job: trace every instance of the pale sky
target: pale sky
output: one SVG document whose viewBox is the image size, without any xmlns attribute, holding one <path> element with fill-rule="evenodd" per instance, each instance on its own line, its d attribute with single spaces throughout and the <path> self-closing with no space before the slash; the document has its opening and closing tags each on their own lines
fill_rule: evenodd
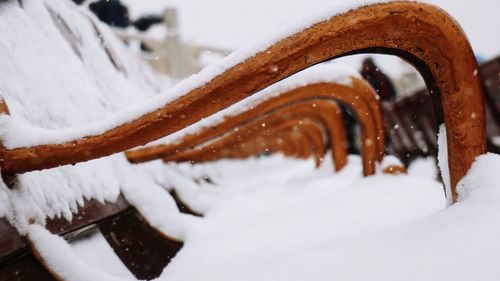
<svg viewBox="0 0 500 281">
<path fill-rule="evenodd" d="M 212 0 L 208 1 L 196 0 L 123 0 L 131 6 L 131 14 L 134 16 L 145 11 L 161 11 L 163 6 L 174 6 L 178 8 L 179 12 L 182 36 L 189 41 L 232 49 L 252 44 L 260 39 L 263 34 L 268 34 L 290 21 L 308 14 L 315 13 L 336 3 L 343 3 L 347 0 L 290 0 L 286 1 L 258 0 L 247 1 L 227 0 Z M 488 58 L 500 54 L 500 0 L 426 0 L 441 7 L 457 19 L 467 34 L 475 51 Z"/>
</svg>

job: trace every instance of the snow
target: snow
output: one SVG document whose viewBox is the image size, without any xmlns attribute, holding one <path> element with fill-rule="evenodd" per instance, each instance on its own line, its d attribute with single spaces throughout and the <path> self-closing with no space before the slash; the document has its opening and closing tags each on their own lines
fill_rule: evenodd
<svg viewBox="0 0 500 281">
<path fill-rule="evenodd" d="M 256 158 L 249 161 L 226 160 L 196 166 L 178 165 L 177 173 L 210 177 L 215 183 L 199 183 L 198 188 L 200 194 L 211 194 L 217 201 L 205 202 L 204 218 L 197 224 L 187 230 L 183 248 L 158 280 L 190 280 L 195 279 L 214 280 L 250 280 L 252 276 L 268 280 L 285 280 L 291 270 L 281 270 L 280 277 L 266 265 L 273 257 L 277 259 L 298 257 L 307 249 L 320 251 L 324 254 L 332 254 L 331 250 L 321 250 L 335 241 L 342 242 L 358 236 L 375 234 L 422 220 L 444 208 L 445 202 L 441 185 L 435 181 L 412 178 L 405 175 L 396 177 L 382 174 L 363 179 L 360 156 L 350 156 L 348 167 L 339 173 L 334 173 L 331 162 L 326 160 L 319 170 L 315 168 L 314 160 L 303 161 L 288 159 L 278 154 L 270 157 Z M 57 272 L 62 271 L 61 275 L 68 271 L 67 276 L 78 274 L 86 276 L 96 276 L 94 271 L 101 270 L 100 274 L 118 274 L 126 277 L 119 262 L 108 254 L 108 246 L 103 245 L 102 237 L 98 234 L 82 242 L 92 249 L 76 245 L 66 246 L 60 238 L 51 235 L 38 226 L 30 226 L 29 234 L 39 250 Z M 337 270 L 318 261 L 321 266 L 322 280 Z M 310 273 L 308 267 L 296 267 L 296 274 L 303 276 Z M 58 260 L 61 255 L 72 257 L 73 263 Z M 103 251 L 103 256 L 90 255 L 91 249 Z M 200 202 L 198 198 L 191 198 L 187 195 L 186 202 Z M 252 272 L 243 269 L 249 264 L 253 264 Z M 185 186 L 176 186 L 179 192 Z M 248 170 L 252 170 L 252 176 L 248 177 Z M 54 247 L 45 246 L 56 242 Z"/>
<path fill-rule="evenodd" d="M 402 175 L 398 176 L 382 175 L 362 179 L 359 157 L 351 157 L 347 170 L 357 170 L 344 174 L 332 174 L 327 161 L 319 170 L 315 170 L 313 161 L 288 160 L 280 156 L 244 161 L 223 161 L 194 167 L 195 174 L 207 173 L 218 185 L 204 184 L 202 188 L 216 189 L 228 195 L 218 204 L 204 214 L 203 222 L 191 229 L 185 240 L 185 246 L 166 269 L 159 280 L 306 280 L 311 277 L 315 280 L 377 280 L 382 276 L 388 280 L 496 280 L 500 271 L 496 265 L 500 253 L 499 228 L 494 222 L 500 218 L 500 208 L 497 203 L 500 196 L 497 186 L 500 179 L 495 170 L 500 164 L 500 156 L 491 154 L 478 158 L 467 175 L 459 184 L 460 202 L 448 208 L 439 182 Z M 77 254 L 83 264 L 90 263 L 85 256 Z M 193 171 L 183 164 L 180 170 Z M 248 170 L 256 171 L 248 178 Z"/>
<path fill-rule="evenodd" d="M 459 184 L 459 202 L 448 208 L 441 184 L 434 180 L 407 175 L 396 176 L 379 174 L 363 179 L 359 156 L 350 156 L 347 167 L 339 173 L 334 173 L 330 162 L 326 160 L 320 169 L 315 169 L 313 159 L 305 161 L 287 159 L 280 155 L 252 159 L 248 161 L 226 160 L 194 166 L 183 164 L 177 166 L 177 172 L 192 176 L 208 176 L 214 183 L 199 182 L 199 190 L 219 198 L 218 202 L 208 203 L 202 220 L 187 231 L 183 247 L 157 280 L 311 280 L 378 280 L 382 277 L 386 280 L 496 280 L 500 273 L 497 262 L 500 257 L 500 227 L 495 222 L 500 219 L 500 192 L 497 187 L 500 179 L 495 170 L 500 164 L 500 155 L 490 154 L 478 158 L 467 175 Z M 110 274 L 119 268 L 120 264 L 111 258 L 97 257 L 99 264 L 81 248 L 71 246 L 72 257 L 66 244 L 64 251 L 57 246 L 41 248 L 47 260 L 53 261 L 54 268 L 93 277 L 97 269 Z M 35 233 L 42 232 L 37 245 L 55 243 L 50 239 L 60 239 L 36 227 Z M 101 249 L 102 238 L 96 235 L 88 243 L 92 249 Z M 71 263 L 57 260 L 62 254 L 74 258 Z M 196 202 L 197 198 L 182 198 L 188 201 Z M 83 268 L 89 272 L 78 273 Z"/>
<path fill-rule="evenodd" d="M 249 189 L 244 195 L 237 197 L 205 214 L 204 223 L 199 225 L 199 229 L 187 237 L 185 246 L 161 276 L 169 280 L 307 280 L 380 280 L 382 276 L 386 280 L 497 280 L 500 272 L 496 264 L 500 255 L 500 244 L 497 238 L 500 233 L 500 227 L 495 223 L 500 217 L 498 184 L 500 179 L 495 170 L 500 164 L 500 155 L 489 154 L 478 158 L 469 172 L 459 185 L 460 201 L 447 209 L 441 186 L 434 181 L 414 178 L 405 175 L 397 176 L 379 175 L 367 178 L 354 178 L 351 184 L 336 185 L 332 175 L 330 184 L 313 187 L 292 185 L 293 178 L 281 186 L 263 185 L 256 184 L 253 193 Z M 248 170 L 242 169 L 236 179 Z M 291 166 L 281 166 L 286 171 Z M 235 187 L 228 184 L 227 189 Z"/>
<path fill-rule="evenodd" d="M 314 24 L 357 7 L 377 2 L 388 2 L 386 1 L 366 0 L 362 1 L 358 0 L 347 4 L 337 5 L 316 15 L 310 15 L 304 20 L 292 22 L 289 26 L 283 28 L 274 34 L 249 47 L 239 49 L 223 59 L 205 68 L 201 72 L 181 81 L 171 88 L 143 103 L 137 104 L 118 111 L 111 116 L 104 117 L 98 122 L 81 124 L 77 127 L 58 127 L 57 129 L 44 127 L 40 124 L 28 122 L 16 116 L 0 116 L 0 133 L 4 146 L 9 149 L 46 144 L 67 142 L 89 136 L 99 135 L 112 128 L 122 125 L 159 108 L 169 103 L 192 90 L 205 84 L 228 69 L 264 50 L 286 37 L 301 31 Z M 24 62 L 29 65 L 29 61 L 23 60 L 12 60 L 17 63 Z M 6 101 L 10 106 L 10 99 L 5 96 Z M 49 78 L 43 77 L 47 81 L 54 81 Z M 56 53 L 48 49 L 48 53 Z"/>
<path fill-rule="evenodd" d="M 169 78 L 156 76 L 146 64 L 133 58 L 125 47 L 110 32 L 108 28 L 97 23 L 101 33 L 102 45 L 86 12 L 78 10 L 71 1 L 53 0 L 25 1 L 22 9 L 16 1 L 3 2 L 0 6 L 0 58 L 2 65 L 0 84 L 0 92 L 8 104 L 12 117 L 7 117 L 13 124 L 20 123 L 56 130 L 70 126 L 78 127 L 107 118 L 124 107 L 156 96 L 160 89 L 169 85 Z M 63 217 L 71 221 L 73 212 L 87 200 L 94 199 L 100 202 L 115 202 L 121 191 L 154 226 L 175 238 L 182 239 L 183 235 L 182 225 L 184 219 L 168 194 L 159 193 L 162 189 L 153 180 L 128 162 L 122 154 L 113 156 L 74 165 L 16 175 L 16 187 L 10 190 L 3 182 L 0 186 L 0 216 L 8 219 L 21 233 L 25 233 L 30 221 L 44 226 L 46 218 Z M 36 139 L 37 134 L 29 129 L 17 128 L 24 132 L 17 137 L 22 140 L 26 134 Z M 117 68 L 110 59 L 103 44 L 113 55 Z M 62 34 L 72 34 L 67 37 Z"/>
<path fill-rule="evenodd" d="M 424 178 L 428 179 L 433 180 L 437 179 L 439 171 L 438 170 L 436 163 L 436 159 L 433 157 L 428 157 L 426 158 L 418 158 L 411 162 L 407 170 L 408 174 L 415 177 Z"/>
<path fill-rule="evenodd" d="M 394 167 L 395 166 L 404 167 L 404 166 L 400 160 L 400 159 L 392 155 L 387 155 L 387 157 L 386 155 L 380 164 L 379 162 L 380 168 L 381 172 L 382 171 L 392 166 Z"/>
<path fill-rule="evenodd" d="M 30 225 L 28 228 L 28 235 L 30 240 L 39 253 L 43 258 L 48 267 L 52 269 L 62 280 L 80 281 L 95 280 L 117 281 L 124 280 L 102 272 L 86 265 L 77 257 L 63 238 L 52 234 L 44 228 L 38 225 Z"/>
<path fill-rule="evenodd" d="M 451 187 L 451 183 L 449 170 L 448 159 L 448 152 L 447 141 L 446 128 L 445 124 L 441 124 L 439 128 L 438 139 L 438 154 L 437 158 L 438 162 L 438 166 L 440 170 L 440 174 L 444 184 L 445 188 L 446 196 L 448 200 L 448 204 L 451 205 L 453 198 Z"/>
<path fill-rule="evenodd" d="M 110 245 L 106 241 L 103 235 L 99 232 L 96 232 L 88 237 L 82 238 L 70 243 L 71 250 L 76 253 L 76 256 L 92 267 L 111 275 L 128 280 L 134 280 L 134 277 L 114 252 Z M 100 249 L 97 252 L 96 249 Z"/>
<path fill-rule="evenodd" d="M 5 216 L 18 227 L 21 233 L 31 220 L 43 224 L 46 218 L 63 217 L 69 220 L 72 220 L 72 213 L 77 211 L 78 205 L 82 205 L 85 199 L 95 199 L 100 202 L 108 201 L 113 203 L 117 199 L 120 189 L 120 180 L 115 177 L 110 176 L 109 173 L 116 172 L 115 165 L 123 165 L 124 161 L 115 157 L 107 161 L 99 160 L 79 164 L 75 166 L 67 166 L 42 172 L 32 172 L 17 176 L 17 186 L 13 189 L 2 187 L 3 192 L 7 195 L 2 205 L 10 207 L 6 213 Z"/>
<path fill-rule="evenodd" d="M 136 177 L 134 176 L 125 176 L 126 179 L 122 185 L 121 190 L 128 202 L 136 208 L 147 220 L 149 224 L 163 233 L 170 237 L 181 241 L 185 239 L 185 231 L 197 223 L 199 218 L 188 215 L 181 215 L 175 202 L 171 196 L 160 186 L 154 183 L 145 181 L 146 177 Z M 127 170 L 119 171 L 118 176 L 128 172 Z"/>
</svg>

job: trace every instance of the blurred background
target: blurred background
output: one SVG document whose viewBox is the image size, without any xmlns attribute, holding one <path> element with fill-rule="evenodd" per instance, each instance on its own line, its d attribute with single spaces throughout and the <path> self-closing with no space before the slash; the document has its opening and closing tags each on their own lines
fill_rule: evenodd
<svg viewBox="0 0 500 281">
<path fill-rule="evenodd" d="M 131 18 L 137 18 L 145 14 L 159 13 L 167 7 L 173 7 L 177 9 L 179 14 L 180 31 L 184 39 L 188 41 L 230 49 L 234 49 L 256 43 L 263 35 L 268 34 L 281 26 L 310 14 L 321 12 L 338 4 L 352 2 L 348 0 L 306 0 L 276 1 L 262 0 L 244 1 L 222 0 L 201 1 L 197 0 L 122 0 L 129 8 Z M 467 34 L 475 50 L 488 58 L 500 53 L 500 37 L 497 33 L 500 28 L 500 1 L 493 0 L 460 1 L 454 0 L 429 0 L 425 2 L 435 4 L 450 13 L 461 25 Z"/>
<path fill-rule="evenodd" d="M 217 0 L 207 1 L 183 0 L 93 0 L 83 1 L 73 0 L 84 5 L 93 5 L 102 2 L 109 6 L 113 6 L 112 11 L 116 12 L 117 3 L 126 7 L 130 25 L 118 22 L 118 26 L 130 30 L 129 26 L 136 23 L 142 23 L 142 33 L 149 38 L 164 40 L 167 31 L 159 22 L 163 17 L 165 9 L 169 8 L 176 11 L 176 31 L 181 41 L 193 45 L 213 48 L 230 51 L 243 47 L 252 45 L 290 23 L 295 22 L 312 15 L 332 9 L 336 6 L 352 2 L 348 0 L 296 0 L 283 2 L 262 0 L 246 1 Z M 500 54 L 500 37 L 496 34 L 500 27 L 500 1 L 493 0 L 460 1 L 452 0 L 430 0 L 426 1 L 442 8 L 452 15 L 460 24 L 468 36 L 480 61 L 490 60 Z M 384 58 L 378 55 L 375 60 L 383 67 L 386 73 L 395 78 L 405 71 L 404 66 L 397 58 Z M 350 64 L 354 67 L 359 67 L 362 57 L 342 59 L 344 63 Z M 201 64 L 210 64 L 218 56 L 210 56 Z"/>
</svg>

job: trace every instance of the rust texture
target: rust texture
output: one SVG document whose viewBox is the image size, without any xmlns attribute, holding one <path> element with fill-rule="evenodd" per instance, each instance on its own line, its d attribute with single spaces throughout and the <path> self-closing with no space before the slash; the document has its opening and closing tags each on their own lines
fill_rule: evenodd
<svg viewBox="0 0 500 281">
<path fill-rule="evenodd" d="M 128 152 L 129 159 L 150 159 L 154 156 L 156 157 L 166 154 L 171 154 L 165 160 L 202 161 L 199 157 L 203 153 L 213 153 L 214 147 L 212 143 L 199 150 L 197 158 L 189 158 L 181 150 L 208 139 L 210 137 L 221 135 L 220 131 L 242 124 L 235 133 L 240 141 L 252 136 L 247 132 L 262 130 L 261 124 L 268 124 L 261 117 L 252 119 L 254 121 L 244 121 L 248 116 L 255 117 L 258 112 L 276 114 L 283 118 L 292 114 L 322 114 L 322 111 L 335 113 L 328 116 L 320 117 L 328 128 L 332 151 L 335 170 L 340 170 L 346 163 L 347 154 L 345 142 L 345 130 L 340 122 L 335 120 L 340 118 L 340 108 L 326 108 L 328 103 L 322 103 L 321 98 L 326 102 L 330 100 L 338 101 L 350 107 L 357 117 L 362 130 L 362 138 L 361 143 L 364 175 L 372 175 L 375 171 L 375 163 L 383 158 L 385 146 L 383 117 L 382 108 L 373 89 L 364 81 L 354 78 L 352 87 L 334 83 L 323 83 L 313 84 L 297 88 L 270 99 L 241 114 L 234 116 L 215 126 L 204 128 L 199 132 L 186 136 L 180 144 L 165 145 Z M 217 159 L 219 158 L 207 155 L 206 159 Z M 328 120 L 334 119 L 335 124 Z M 225 144 L 219 144 L 218 149 Z"/>
<path fill-rule="evenodd" d="M 234 144 L 216 151 L 219 154 L 211 159 L 215 160 L 223 158 L 238 159 L 244 159 L 255 155 L 282 152 L 285 156 L 299 158 L 310 157 L 311 147 L 317 147 L 316 143 L 311 143 L 311 137 L 308 126 L 300 125 L 298 120 L 293 120 L 293 124 L 288 124 L 288 127 L 282 127 L 278 130 L 274 128 L 263 136 L 258 136 L 254 139 L 250 139 L 240 143 Z M 304 138 L 306 138 L 307 144 L 310 148 L 302 148 Z M 309 154 L 304 156 L 304 150 L 309 149 Z M 284 139 L 287 139 L 285 143 Z"/>
<path fill-rule="evenodd" d="M 388 174 L 406 174 L 407 172 L 406 168 L 402 166 L 398 165 L 391 165 L 383 170 L 383 173 Z"/>
<path fill-rule="evenodd" d="M 366 6 L 330 18 L 288 37 L 229 69 L 209 82 L 151 113 L 99 135 L 58 145 L 51 145 L 5 150 L 3 155 L 2 170 L 8 173 L 23 172 L 85 161 L 123 151 L 152 141 L 175 132 L 251 95 L 276 82 L 314 64 L 333 58 L 356 53 L 380 53 L 397 55 L 414 65 L 423 76 L 432 94 L 438 120 L 446 123 L 448 134 L 448 157 L 454 200 L 457 196 L 455 186 L 468 170 L 475 158 L 485 152 L 484 105 L 480 77 L 476 75 L 478 66 L 467 38 L 460 27 L 447 13 L 431 5 L 412 2 L 398 1 Z"/>
<path fill-rule="evenodd" d="M 215 149 L 227 149 L 236 147 L 241 148 L 238 144 L 242 143 L 249 147 L 247 140 L 251 142 L 262 134 L 266 135 L 265 140 L 272 140 L 270 132 L 278 122 L 283 122 L 295 118 L 309 118 L 316 119 L 322 123 L 325 131 L 324 142 L 330 144 L 334 166 L 336 170 L 340 170 L 347 162 L 346 140 L 346 135 L 341 113 L 340 109 L 336 103 L 329 100 L 311 100 L 303 102 L 296 103 L 286 107 L 279 109 L 234 129 L 230 132 L 204 146 L 195 149 L 197 155 L 208 154 L 213 154 Z M 190 161 L 190 158 L 185 156 L 190 154 L 189 150 L 178 153 L 166 158 L 165 160 L 176 161 L 182 158 L 185 161 Z M 257 150 L 246 155 L 254 155 L 263 151 Z M 219 156 L 212 159 L 218 159 L 223 156 Z M 260 148 L 265 149 L 265 146 Z"/>
<path fill-rule="evenodd" d="M 451 183 L 455 200 L 456 196 L 455 185 L 465 174 L 476 157 L 485 152 L 484 106 L 480 78 L 476 75 L 478 66 L 467 38 L 459 26 L 450 16 L 440 9 L 427 4 L 411 2 L 392 2 L 362 7 L 323 21 L 280 41 L 267 49 L 234 66 L 204 85 L 191 91 L 178 99 L 133 121 L 96 136 L 58 145 L 51 145 L 5 150 L 3 154 L 2 171 L 9 173 L 22 172 L 81 162 L 108 155 L 142 145 L 177 131 L 234 103 L 292 74 L 319 62 L 349 54 L 374 52 L 397 55 L 411 63 L 420 71 L 432 93 L 439 123 L 444 120 L 448 130 L 448 149 Z"/>
<path fill-rule="evenodd" d="M 350 108 L 357 115 L 362 125 L 371 127 L 368 122 L 374 122 L 377 136 L 375 142 L 378 148 L 378 156 L 380 161 L 382 159 L 384 150 L 384 129 L 382 109 L 375 91 L 371 88 L 369 84 L 357 78 L 353 78 L 351 86 L 344 85 L 336 83 L 328 83 L 312 84 L 282 93 L 274 97 L 265 100 L 244 112 L 234 116 L 230 116 L 218 124 L 202 128 L 196 132 L 185 136 L 180 141 L 169 144 L 164 144 L 125 152 L 130 162 L 137 163 L 153 160 L 166 157 L 187 149 L 199 145 L 262 116 L 276 111 L 284 107 L 290 106 L 295 103 L 315 99 L 328 99 L 338 101 Z"/>
<path fill-rule="evenodd" d="M 299 158 L 308 158 L 314 153 L 317 165 L 320 165 L 326 153 L 326 138 L 324 138 L 326 129 L 321 121 L 302 115 L 297 117 L 287 116 L 283 118 L 264 118 L 266 124 L 266 129 L 253 127 L 248 129 L 238 130 L 238 133 L 231 134 L 198 149 L 184 151 L 165 160 L 171 161 L 184 162 L 188 161 L 197 163 L 217 160 L 223 158 L 245 158 L 253 155 L 257 155 L 267 151 L 273 152 L 286 150 L 286 143 L 282 141 L 281 143 L 275 141 L 287 133 L 294 143 L 291 153 Z M 247 139 L 243 143 L 239 139 Z M 305 141 L 299 139 L 304 137 Z M 260 126 L 260 123 L 255 126 Z"/>
<path fill-rule="evenodd" d="M 273 132 L 265 133 L 265 136 L 260 136 L 235 145 L 225 152 L 220 158 L 231 158 L 244 159 L 254 155 L 281 152 L 286 156 L 301 158 L 309 158 L 312 152 L 311 147 L 314 148 L 317 166 L 321 164 L 325 152 L 321 149 L 327 145 L 322 138 L 318 138 L 318 134 L 317 129 L 321 127 L 323 130 L 323 124 L 319 124 L 317 120 L 302 119 L 300 120 L 293 120 L 294 124 L 287 124 L 288 126 L 276 128 Z M 303 145 L 302 141 L 306 137 L 308 147 L 303 148 L 298 145 Z M 309 154 L 300 154 L 297 148 L 301 150 L 308 150 Z M 318 146 L 321 150 L 317 151 Z"/>
</svg>

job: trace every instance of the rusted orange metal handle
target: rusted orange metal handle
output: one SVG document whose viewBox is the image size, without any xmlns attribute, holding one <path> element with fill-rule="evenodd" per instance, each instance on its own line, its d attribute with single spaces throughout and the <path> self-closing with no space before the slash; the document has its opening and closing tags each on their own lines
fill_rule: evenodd
<svg viewBox="0 0 500 281">
<path fill-rule="evenodd" d="M 235 147 L 240 143 L 246 140 L 252 140 L 262 136 L 270 138 L 269 132 L 273 132 L 286 121 L 294 119 L 298 120 L 307 118 L 315 120 L 321 123 L 325 131 L 325 136 L 319 135 L 318 138 L 321 142 L 323 138 L 325 144 L 330 141 L 332 148 L 332 155 L 335 167 L 342 168 L 345 164 L 347 160 L 346 139 L 346 135 L 340 109 L 334 102 L 326 100 L 314 100 L 310 101 L 293 104 L 288 107 L 283 108 L 263 117 L 254 120 L 219 138 L 207 145 L 195 150 L 197 155 L 208 154 L 213 154 L 215 150 L 227 149 L 231 147 Z M 181 152 L 165 159 L 175 161 L 185 153 Z M 256 151 L 251 154 L 257 154 L 261 151 Z M 319 156 L 318 159 L 324 158 Z"/>
<path fill-rule="evenodd" d="M 214 149 L 222 149 L 238 143 L 253 139 L 263 134 L 272 129 L 275 124 L 279 124 L 292 118 L 310 118 L 315 119 L 321 122 L 325 128 L 327 140 L 331 143 L 332 157 L 335 169 L 339 170 L 344 166 L 347 161 L 346 136 L 341 110 L 336 103 L 329 100 L 311 100 L 293 104 L 275 111 L 269 114 L 253 120 L 241 126 L 213 142 L 197 150 L 197 154 L 203 153 L 212 154 Z M 184 153 L 180 152 L 164 159 L 168 161 L 177 161 Z M 373 158 L 367 161 L 374 160 Z"/>
<path fill-rule="evenodd" d="M 200 163 L 217 160 L 224 158 L 244 158 L 259 154 L 270 149 L 268 145 L 274 139 L 288 135 L 293 143 L 289 154 L 299 158 L 308 158 L 314 153 L 317 165 L 320 165 L 326 153 L 326 140 L 324 136 L 326 128 L 320 120 L 302 116 L 298 117 L 277 118 L 274 120 L 266 119 L 270 127 L 264 130 L 248 131 L 247 133 L 249 137 L 240 142 L 239 138 L 235 134 L 222 138 L 211 144 L 200 148 L 200 149 L 187 150 L 171 157 L 166 161 L 187 162 L 193 162 Z M 282 143 L 282 146 L 274 146 L 274 152 L 278 149 L 282 149 L 288 143 Z"/>
<path fill-rule="evenodd" d="M 305 152 L 302 154 L 297 153 L 297 158 L 308 159 L 314 154 L 316 166 L 319 167 L 323 161 L 327 151 L 327 139 L 325 133 L 326 128 L 320 120 L 305 117 L 299 120 L 297 125 L 290 124 L 289 126 L 283 125 L 283 129 L 278 128 L 278 133 L 284 134 L 288 133 L 293 140 L 296 136 L 305 141 L 299 142 L 300 148 Z"/>
<path fill-rule="evenodd" d="M 216 160 L 228 156 L 241 145 L 247 146 L 247 152 L 253 155 L 264 151 L 259 148 L 265 148 L 266 141 L 257 144 L 258 139 L 266 138 L 270 139 L 277 136 L 282 136 L 286 133 L 296 131 L 305 136 L 312 123 L 321 127 L 320 134 L 314 135 L 319 141 L 309 143 L 309 146 L 318 143 L 323 143 L 323 146 L 326 146 L 326 142 L 323 137 L 324 124 L 318 119 L 302 116 L 295 116 L 283 118 L 273 115 L 262 119 L 266 121 L 266 129 L 259 129 L 261 122 L 256 122 L 243 128 L 232 134 L 227 135 L 218 139 L 211 143 L 201 147 L 181 152 L 164 159 L 165 161 L 178 162 L 184 162 L 188 161 L 199 162 L 204 162 Z M 298 157 L 306 157 L 302 154 L 299 154 Z M 305 148 L 300 147 L 303 153 Z"/>
<path fill-rule="evenodd" d="M 300 151 L 294 151 L 292 155 L 298 158 L 307 159 L 314 154 L 316 165 L 318 168 L 323 161 L 327 150 L 326 148 L 328 143 L 326 141 L 323 134 L 325 129 L 324 124 L 315 119 L 310 119 L 306 117 L 298 120 L 293 120 L 298 124 L 290 124 L 281 128 L 276 131 L 276 136 L 265 134 L 260 151 L 257 149 L 253 151 L 247 151 L 245 158 L 261 153 L 265 151 L 270 151 L 274 152 L 281 151 L 281 149 L 276 149 L 270 148 L 267 144 L 268 140 L 274 138 L 289 134 L 292 140 L 296 142 L 295 147 L 299 146 Z M 240 154 L 237 149 L 235 154 Z M 229 158 L 232 158 L 232 155 L 228 155 Z M 238 155 L 239 159 L 243 155 Z"/>
<path fill-rule="evenodd" d="M 46 145 L 8 150 L 3 151 L 2 170 L 7 173 L 23 172 L 48 168 L 90 160 L 126 150 L 152 141 L 175 132 L 251 95 L 268 86 L 305 68 L 329 59 L 357 53 L 381 53 L 399 56 L 414 65 L 423 76 L 433 96 L 438 121 L 444 120 L 447 128 L 448 156 L 453 199 L 457 198 L 455 187 L 468 170 L 476 157 L 485 153 L 484 105 L 480 77 L 476 75 L 478 66 L 467 38 L 457 23 L 446 13 L 440 9 L 427 4 L 402 1 L 365 6 L 327 19 L 282 40 L 220 74 L 204 85 L 189 92 L 172 102 L 131 122 L 121 125 L 102 134 L 58 145 Z"/>
<path fill-rule="evenodd" d="M 300 158 L 307 158 L 311 156 L 313 150 L 320 146 L 313 142 L 310 132 L 311 130 L 310 126 L 316 126 L 319 124 L 301 124 L 302 122 L 298 120 L 290 120 L 289 124 L 281 128 L 272 128 L 272 130 L 265 134 L 258 136 L 254 139 L 250 139 L 242 143 L 235 144 L 231 147 L 226 147 L 218 151 L 219 153 L 217 157 L 212 160 L 217 160 L 223 158 L 244 159 L 265 152 L 270 152 L 274 153 L 278 152 L 282 152 L 288 156 Z M 286 137 L 292 143 L 288 143 L 282 140 Z M 322 146 L 324 146 L 323 139 L 319 139 Z"/>
<path fill-rule="evenodd" d="M 364 175 L 368 176 L 375 173 L 375 163 L 383 158 L 385 146 L 384 141 L 384 129 L 382 121 L 383 118 L 381 110 L 381 106 L 376 97 L 375 91 L 365 82 L 361 80 L 353 80 L 353 87 L 343 85 L 335 83 L 326 83 L 312 84 L 295 89 L 255 106 L 248 115 L 244 113 L 238 115 L 227 119 L 221 123 L 221 127 L 227 128 L 240 124 L 244 124 L 242 127 L 248 126 L 248 121 L 245 122 L 241 120 L 247 116 L 254 116 L 255 112 L 263 111 L 284 115 L 283 110 L 291 114 L 292 111 L 302 106 L 302 110 L 311 109 L 321 112 L 320 108 L 317 107 L 321 100 L 317 98 L 328 100 L 336 100 L 350 107 L 355 114 L 361 126 L 362 138 L 361 144 L 362 148 L 363 167 Z M 204 128 L 199 134 L 190 135 L 185 138 L 186 142 L 179 145 L 161 146 L 171 152 L 173 151 L 181 151 L 185 147 L 209 136 L 221 134 L 218 131 L 219 127 Z M 336 170 L 340 170 L 346 164 L 347 154 L 345 150 L 345 145 L 339 145 L 340 142 L 335 143 L 335 136 L 332 137 L 332 148 L 334 163 Z M 329 128 L 336 128 L 328 132 L 334 132 L 340 130 L 338 125 L 333 125 Z M 158 151 L 158 146 L 149 151 Z M 135 152 L 135 155 L 141 157 L 140 152 Z M 310 104 L 304 107 L 300 104 Z M 335 112 L 340 113 L 338 107 Z M 338 118 L 336 115 L 329 118 Z M 323 122 L 328 122 L 325 117 Z M 239 130 L 237 135 L 242 135 Z M 171 155 L 175 160 L 175 154 Z M 255 121 L 257 122 L 266 123 L 263 121 Z M 204 152 L 210 153 L 209 149 Z M 278 109 L 273 110 L 273 106 Z M 258 123 L 255 128 L 259 128 Z M 323 107 L 328 106 L 324 103 Z"/>
<path fill-rule="evenodd" d="M 228 154 L 223 156 L 224 157 L 236 159 L 243 159 L 265 152 L 276 153 L 281 152 L 288 157 L 295 157 L 300 158 L 301 156 L 296 149 L 299 144 L 297 136 L 304 137 L 303 126 L 298 126 L 296 130 L 288 130 L 288 128 L 276 132 L 268 137 L 259 136 L 257 139 L 248 140 L 245 142 L 241 143 L 232 149 Z M 315 144 L 308 143 L 309 147 Z"/>
<path fill-rule="evenodd" d="M 319 83 L 303 86 L 293 90 L 287 91 L 254 105 L 248 110 L 234 116 L 229 116 L 221 122 L 211 126 L 205 127 L 194 133 L 184 136 L 180 141 L 169 144 L 164 144 L 125 152 L 130 162 L 137 163 L 153 160 L 166 157 L 201 144 L 215 138 L 255 119 L 298 102 L 306 101 L 314 99 L 329 99 L 338 101 L 349 107 L 358 117 L 362 126 L 367 127 L 373 127 L 368 123 L 375 123 L 375 128 L 376 138 L 372 133 L 368 133 L 372 141 L 377 147 L 378 160 L 382 160 L 384 152 L 384 136 L 383 111 L 375 91 L 366 81 L 356 78 L 352 78 L 352 86 L 335 83 Z"/>
<path fill-rule="evenodd" d="M 285 151 L 287 145 L 292 145 L 288 150 L 288 155 L 298 158 L 307 159 L 314 153 L 316 160 L 316 165 L 320 164 L 326 152 L 324 148 L 326 145 L 321 137 L 321 124 L 314 120 L 305 119 L 299 120 L 294 119 L 289 121 L 278 128 L 273 129 L 273 133 L 265 136 L 260 136 L 256 139 L 247 141 L 227 150 L 223 149 L 221 154 L 215 159 L 210 159 L 209 161 L 217 160 L 221 158 L 246 158 L 268 151 L 272 152 Z M 281 145 L 274 144 L 273 139 L 274 138 L 288 136 L 291 143 L 281 143 Z M 271 142 L 271 146 L 267 144 Z"/>
</svg>

